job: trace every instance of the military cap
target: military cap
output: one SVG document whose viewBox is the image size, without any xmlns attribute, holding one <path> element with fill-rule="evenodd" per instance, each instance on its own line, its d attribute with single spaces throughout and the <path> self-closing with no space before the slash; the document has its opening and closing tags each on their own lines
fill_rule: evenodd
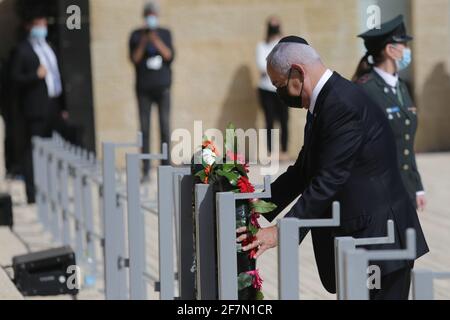
<svg viewBox="0 0 450 320">
<path fill-rule="evenodd" d="M 378 53 L 379 50 L 383 49 L 386 44 L 391 43 L 405 43 L 412 40 L 414 38 L 407 34 L 403 15 L 400 15 L 395 18 L 382 24 L 379 29 L 375 28 L 367 31 L 357 36 L 363 39 L 365 46 L 369 53 L 374 54 Z"/>
</svg>

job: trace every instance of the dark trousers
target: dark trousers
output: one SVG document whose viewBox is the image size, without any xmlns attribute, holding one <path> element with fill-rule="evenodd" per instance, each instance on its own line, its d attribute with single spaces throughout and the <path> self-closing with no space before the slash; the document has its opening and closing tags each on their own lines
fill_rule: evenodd
<svg viewBox="0 0 450 320">
<path fill-rule="evenodd" d="M 268 138 L 267 136 L 268 144 L 268 151 L 272 151 L 271 135 L 270 134 L 274 126 L 274 122 L 277 120 L 279 121 L 281 130 L 281 147 L 283 152 L 286 152 L 288 147 L 288 125 L 289 117 L 288 108 L 279 98 L 275 92 L 259 89 L 259 94 L 260 102 L 265 114 L 266 127 L 268 131 Z"/>
<path fill-rule="evenodd" d="M 407 267 L 386 275 L 381 278 L 381 289 L 370 290 L 370 300 L 408 300 L 411 278 L 411 268 Z"/>
<path fill-rule="evenodd" d="M 23 171 L 26 189 L 27 201 L 31 204 L 35 202 L 35 191 L 34 178 L 32 154 L 32 137 L 36 136 L 44 138 L 50 138 L 53 132 L 57 132 L 67 139 L 72 142 L 66 134 L 67 128 L 65 121 L 61 118 L 61 111 L 63 107 L 63 102 L 61 98 L 52 98 L 54 99 L 49 99 L 47 112 L 43 118 L 26 118 L 25 122 L 26 130 L 26 146 L 24 151 L 23 164 Z"/>
<path fill-rule="evenodd" d="M 51 137 L 52 132 L 52 128 L 48 119 L 27 119 L 27 138 L 25 152 L 23 159 L 24 162 L 23 169 L 27 199 L 28 203 L 31 204 L 35 203 L 35 194 L 34 175 L 32 155 L 32 137 L 38 137 L 47 138 Z"/>
<path fill-rule="evenodd" d="M 143 144 L 142 153 L 150 153 L 150 134 L 151 130 L 150 126 L 151 122 L 151 117 L 152 105 L 156 104 L 158 108 L 161 143 L 161 149 L 163 143 L 167 143 L 170 151 L 170 117 L 171 99 L 170 88 L 163 88 L 161 89 L 157 89 L 142 91 L 144 90 L 139 90 L 137 94 L 138 100 L 139 114 L 140 126 L 143 136 Z M 146 175 L 150 172 L 150 161 L 146 160 L 143 167 L 143 174 Z M 171 160 L 166 160 L 161 162 L 162 165 L 169 165 Z"/>
</svg>

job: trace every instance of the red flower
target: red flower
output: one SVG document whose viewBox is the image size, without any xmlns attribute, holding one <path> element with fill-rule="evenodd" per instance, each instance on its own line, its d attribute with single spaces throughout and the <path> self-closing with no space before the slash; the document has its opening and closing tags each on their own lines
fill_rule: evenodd
<svg viewBox="0 0 450 320">
<path fill-rule="evenodd" d="M 252 249 L 249 254 L 249 259 L 255 259 L 256 253 L 257 253 L 257 249 Z"/>
<path fill-rule="evenodd" d="M 239 180 L 238 179 L 237 185 L 239 188 L 241 193 L 251 193 L 255 192 L 255 189 L 247 177 L 242 176 Z"/>
<path fill-rule="evenodd" d="M 260 216 L 260 214 L 253 212 L 251 215 L 251 224 L 257 228 L 260 229 L 261 227 L 258 220 Z"/>
<path fill-rule="evenodd" d="M 253 277 L 253 287 L 259 291 L 261 290 L 262 286 L 263 280 L 260 276 L 259 274 L 259 270 L 258 269 L 256 270 L 246 272 Z"/>
</svg>

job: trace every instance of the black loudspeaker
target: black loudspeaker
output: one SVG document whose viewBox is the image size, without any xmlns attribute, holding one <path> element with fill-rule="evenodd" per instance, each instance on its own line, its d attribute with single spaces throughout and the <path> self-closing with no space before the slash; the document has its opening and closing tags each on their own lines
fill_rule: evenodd
<svg viewBox="0 0 450 320">
<path fill-rule="evenodd" d="M 11 228 L 13 225 L 13 217 L 12 200 L 10 195 L 6 194 L 0 193 L 0 226 L 8 226 Z"/>
<path fill-rule="evenodd" d="M 63 247 L 54 249 L 13 257 L 14 282 L 17 288 L 24 296 L 52 296 L 66 294 L 75 296 L 79 292 L 76 280 L 74 280 L 77 275 L 75 273 L 76 268 L 71 266 L 76 266 L 75 255 L 73 251 L 70 247 Z"/>
</svg>

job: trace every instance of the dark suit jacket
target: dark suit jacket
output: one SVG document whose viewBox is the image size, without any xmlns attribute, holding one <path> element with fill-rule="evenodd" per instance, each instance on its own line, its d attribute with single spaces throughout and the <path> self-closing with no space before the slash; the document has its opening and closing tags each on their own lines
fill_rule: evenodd
<svg viewBox="0 0 450 320">
<path fill-rule="evenodd" d="M 334 73 L 322 90 L 317 99 L 314 112 L 315 117 L 310 134 L 303 147 L 295 164 L 291 167 L 272 184 L 272 201 L 278 205 L 278 210 L 267 217 L 271 220 L 302 193 L 302 196 L 286 216 L 304 219 L 330 218 L 332 201 L 339 201 L 341 206 L 341 223 L 339 228 L 320 228 L 311 230 L 317 265 L 323 285 L 331 293 L 335 293 L 334 254 L 334 237 L 340 236 L 367 237 L 378 237 L 387 235 L 387 219 L 393 219 L 396 227 L 396 244 L 372 246 L 369 248 L 405 248 L 405 232 L 407 228 L 415 228 L 417 235 L 417 253 L 418 257 L 426 253 L 428 249 L 416 212 L 410 201 L 398 171 L 395 141 L 386 117 L 361 88 Z M 405 261 L 374 262 L 379 265 L 384 275 L 412 264 Z M 307 234 L 308 230 L 302 230 L 301 239 Z"/>
<path fill-rule="evenodd" d="M 20 103 L 25 116 L 30 119 L 47 119 L 55 114 L 56 110 L 50 110 L 48 91 L 45 79 L 38 79 L 37 72 L 40 63 L 39 59 L 28 40 L 23 40 L 18 46 L 14 55 L 11 70 L 11 76 L 18 94 Z"/>
</svg>

